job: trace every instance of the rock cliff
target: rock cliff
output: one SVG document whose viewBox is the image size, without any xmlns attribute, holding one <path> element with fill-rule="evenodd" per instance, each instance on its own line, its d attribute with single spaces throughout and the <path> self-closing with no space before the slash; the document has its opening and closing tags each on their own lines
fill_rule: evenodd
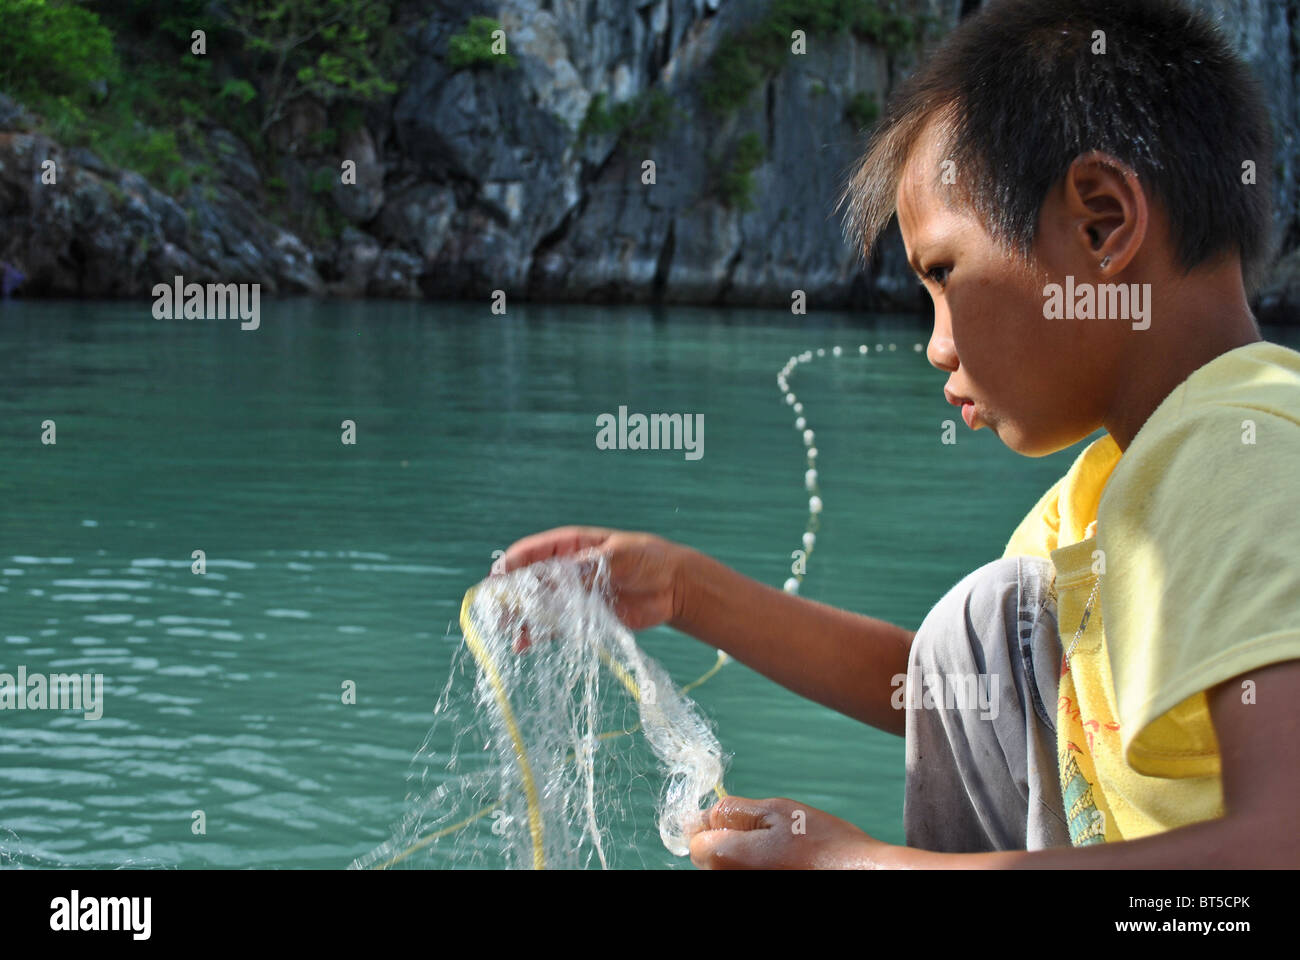
<svg viewBox="0 0 1300 960">
<path fill-rule="evenodd" d="M 912 0 L 900 9 L 916 32 L 877 36 L 809 31 L 807 55 L 790 55 L 713 110 L 720 51 L 745 59 L 744 37 L 762 23 L 768 4 L 756 0 L 439 0 L 410 32 L 411 64 L 396 95 L 366 108 L 363 122 L 335 137 L 331 152 L 309 160 L 298 148 L 331 122 L 324 109 L 301 105 L 274 133 L 288 158 L 275 174 L 302 198 L 309 165 L 356 163 L 356 184 L 336 183 L 328 200 L 345 225 L 329 242 L 307 241 L 265 213 L 266 178 L 240 140 L 212 122 L 207 134 L 219 181 L 170 197 L 130 171 L 110 169 L 86 150 L 66 150 L 42 134 L 22 105 L 0 96 L 0 261 L 25 295 L 140 296 L 177 273 L 196 281 L 261 282 L 269 292 L 354 296 L 485 298 L 499 288 L 513 298 L 610 302 L 648 301 L 787 306 L 793 289 L 805 290 L 810 307 L 928 309 L 903 258 L 895 226 L 869 270 L 862 270 L 843 240 L 833 200 L 863 143 L 870 120 L 919 53 L 978 4 L 968 0 Z M 1194 0 L 1215 15 L 1264 83 L 1276 123 L 1276 216 L 1285 255 L 1256 303 L 1263 320 L 1293 319 L 1300 302 L 1300 220 L 1295 206 L 1300 165 L 1300 4 L 1293 0 Z M 511 64 L 453 68 L 447 53 L 451 39 L 480 14 L 496 18 L 506 38 Z M 59 186 L 41 183 L 40 166 L 54 159 Z"/>
</svg>

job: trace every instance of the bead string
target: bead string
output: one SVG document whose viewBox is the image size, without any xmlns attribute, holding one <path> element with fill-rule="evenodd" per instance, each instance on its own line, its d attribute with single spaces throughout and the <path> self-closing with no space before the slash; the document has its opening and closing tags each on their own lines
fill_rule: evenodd
<svg viewBox="0 0 1300 960">
<path fill-rule="evenodd" d="M 795 429 L 801 432 L 806 452 L 808 468 L 805 474 L 805 485 L 810 495 L 808 503 L 809 517 L 802 539 L 803 565 L 805 572 L 816 543 L 816 534 L 820 527 L 820 520 L 824 505 L 820 493 L 817 465 L 818 451 L 814 445 L 816 433 L 808 426 L 803 404 L 790 389 L 790 379 L 798 368 L 826 355 L 826 348 L 819 348 L 815 352 L 810 350 L 791 357 L 778 373 L 776 379 L 786 403 L 796 415 Z M 786 580 L 783 588 L 787 593 L 797 594 L 806 573 L 792 570 L 793 576 Z M 875 353 L 898 351 L 897 343 L 876 343 Z M 872 351 L 865 343 L 858 346 L 858 355 L 864 358 L 869 357 Z M 838 359 L 844 355 L 843 347 L 837 345 L 831 348 L 831 356 Z M 912 349 L 914 353 L 921 353 L 925 347 L 917 342 Z"/>
</svg>

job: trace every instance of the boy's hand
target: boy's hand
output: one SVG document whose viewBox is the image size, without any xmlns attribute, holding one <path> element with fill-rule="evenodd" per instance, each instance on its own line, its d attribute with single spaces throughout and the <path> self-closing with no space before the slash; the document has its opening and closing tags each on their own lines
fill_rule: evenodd
<svg viewBox="0 0 1300 960">
<path fill-rule="evenodd" d="M 753 800 L 729 795 L 703 814 L 704 828 L 692 837 L 690 847 L 691 862 L 703 869 L 868 869 L 884 867 L 880 857 L 890 846 L 869 836 L 858 828 L 832 815 L 784 798 Z"/>
<path fill-rule="evenodd" d="M 687 548 L 651 534 L 625 532 L 602 528 L 569 526 L 550 530 L 521 539 L 507 549 L 498 572 L 508 572 L 552 557 L 599 554 L 604 556 L 608 564 L 610 600 L 615 614 L 630 630 L 640 631 L 663 623 L 679 615 L 682 599 L 681 559 Z M 525 648 L 531 638 L 523 638 Z"/>
</svg>

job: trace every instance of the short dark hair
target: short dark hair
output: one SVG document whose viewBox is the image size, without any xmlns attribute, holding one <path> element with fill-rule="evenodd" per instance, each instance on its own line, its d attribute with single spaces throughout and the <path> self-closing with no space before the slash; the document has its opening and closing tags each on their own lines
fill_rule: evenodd
<svg viewBox="0 0 1300 960">
<path fill-rule="evenodd" d="M 998 242 L 1030 262 L 1042 202 L 1076 157 L 1093 149 L 1109 153 L 1133 168 L 1152 201 L 1168 216 L 1177 262 L 1186 272 L 1219 255 L 1239 251 L 1247 291 L 1253 291 L 1276 253 L 1272 215 L 1273 142 L 1270 118 L 1257 80 L 1213 22 L 1178 0 L 993 0 L 954 29 L 890 99 L 880 126 L 840 196 L 847 240 L 865 258 L 894 213 L 900 175 L 919 136 L 933 119 L 943 125 L 945 154 L 956 163 L 962 196 Z M 1244 162 L 1255 162 L 1256 184 L 1243 184 Z M 1104 31 L 1106 54 L 1093 53 L 1096 30 Z"/>
</svg>

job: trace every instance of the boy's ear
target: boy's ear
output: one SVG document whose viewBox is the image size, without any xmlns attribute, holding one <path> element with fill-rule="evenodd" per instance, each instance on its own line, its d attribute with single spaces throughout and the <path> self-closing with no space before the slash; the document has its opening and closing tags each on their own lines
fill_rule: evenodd
<svg viewBox="0 0 1300 960">
<path fill-rule="evenodd" d="M 1121 273 L 1136 255 L 1146 237 L 1149 215 L 1147 198 L 1136 173 L 1121 161 L 1101 151 L 1092 151 L 1075 158 L 1064 179 L 1064 204 L 1079 243 L 1081 256 L 1092 261 L 1104 276 Z"/>
</svg>

